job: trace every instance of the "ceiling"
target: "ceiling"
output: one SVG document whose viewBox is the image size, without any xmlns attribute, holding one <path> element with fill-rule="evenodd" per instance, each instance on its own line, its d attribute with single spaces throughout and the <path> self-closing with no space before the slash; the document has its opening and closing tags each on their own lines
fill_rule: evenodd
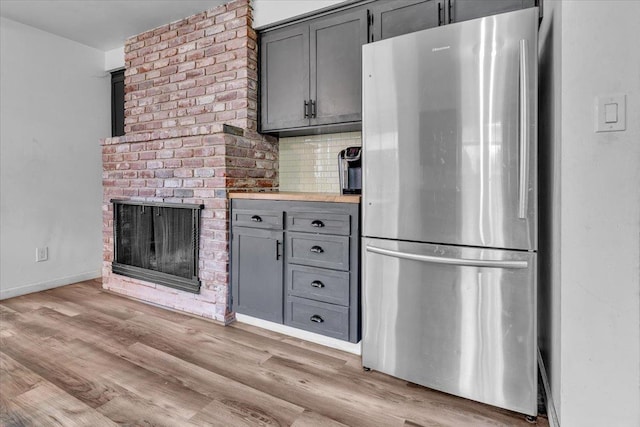
<svg viewBox="0 0 640 427">
<path fill-rule="evenodd" d="M 0 16 L 58 35 L 101 50 L 106 51 L 123 46 L 126 39 L 132 36 L 154 28 L 215 7 L 229 0 L 0 0 Z"/>
</svg>

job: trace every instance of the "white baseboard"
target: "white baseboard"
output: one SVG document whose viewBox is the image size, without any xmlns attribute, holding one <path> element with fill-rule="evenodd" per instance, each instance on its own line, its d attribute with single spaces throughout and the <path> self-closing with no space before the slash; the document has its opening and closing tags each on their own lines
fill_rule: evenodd
<svg viewBox="0 0 640 427">
<path fill-rule="evenodd" d="M 555 407 L 553 398 L 551 393 L 551 389 L 546 369 L 539 348 L 538 349 L 538 363 L 545 393 L 546 398 L 545 401 L 548 419 L 550 427 L 560 427 L 560 425 Z"/>
<path fill-rule="evenodd" d="M 11 298 L 27 294 L 46 290 L 79 282 L 93 279 L 101 277 L 102 273 L 101 269 L 79 274 L 46 281 L 38 283 L 25 285 L 13 288 L 5 289 L 0 290 L 0 300 Z"/>
<path fill-rule="evenodd" d="M 308 341 L 361 356 L 361 343 L 352 343 L 325 336 L 295 328 L 285 325 L 264 320 L 241 314 L 236 313 L 236 320 L 239 322 L 263 328 L 268 330 Z"/>
</svg>

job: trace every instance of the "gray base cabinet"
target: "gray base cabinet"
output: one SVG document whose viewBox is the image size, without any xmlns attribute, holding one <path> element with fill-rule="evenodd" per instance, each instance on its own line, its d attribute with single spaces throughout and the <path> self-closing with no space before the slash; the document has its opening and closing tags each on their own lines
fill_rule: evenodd
<svg viewBox="0 0 640 427">
<path fill-rule="evenodd" d="M 259 200 L 231 199 L 231 229 L 232 237 L 231 260 L 232 310 L 241 313 L 354 343 L 361 340 L 359 255 L 360 251 L 359 204 L 341 203 Z"/>
<path fill-rule="evenodd" d="M 232 288 L 234 307 L 237 312 L 274 322 L 283 323 L 283 302 L 281 296 L 282 292 L 283 264 L 282 252 L 283 232 L 243 227 L 237 227 L 233 230 L 232 247 L 233 258 L 231 266 Z"/>
</svg>

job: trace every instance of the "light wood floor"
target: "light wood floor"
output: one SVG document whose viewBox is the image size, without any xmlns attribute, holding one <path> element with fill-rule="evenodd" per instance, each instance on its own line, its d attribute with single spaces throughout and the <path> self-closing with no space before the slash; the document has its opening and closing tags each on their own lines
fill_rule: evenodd
<svg viewBox="0 0 640 427">
<path fill-rule="evenodd" d="M 204 320 L 158 308 L 104 292 L 97 281 L 89 281 L 0 302 L 0 426 L 107 426 L 115 425 L 148 426 L 367 426 L 530 426 L 521 415 L 433 391 L 375 372 L 362 372 L 360 357 L 242 324 L 225 327 Z M 538 417 L 538 425 L 548 426 L 546 419 Z"/>
</svg>

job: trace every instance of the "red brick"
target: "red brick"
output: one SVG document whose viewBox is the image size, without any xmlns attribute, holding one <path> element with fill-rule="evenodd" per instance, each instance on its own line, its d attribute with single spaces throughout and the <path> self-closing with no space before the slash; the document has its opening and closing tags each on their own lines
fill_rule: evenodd
<svg viewBox="0 0 640 427">
<path fill-rule="evenodd" d="M 240 76 L 234 71 L 227 71 L 229 72 L 219 73 L 216 76 L 216 82 L 224 82 L 235 79 Z"/>
<path fill-rule="evenodd" d="M 223 111 L 215 114 L 215 117 L 216 121 L 223 122 L 235 119 L 236 117 L 235 111 Z"/>
<path fill-rule="evenodd" d="M 223 13 L 215 17 L 215 23 L 217 24 L 234 19 L 236 15 L 235 11 L 231 11 L 229 12 Z"/>
<path fill-rule="evenodd" d="M 191 167 L 195 168 L 204 166 L 204 162 L 203 159 L 199 158 L 186 158 L 182 160 L 182 165 L 185 167 Z"/>
<path fill-rule="evenodd" d="M 193 169 L 189 168 L 180 168 L 182 169 L 178 169 L 174 170 L 174 175 L 175 177 L 184 178 L 189 178 L 193 177 L 194 173 Z"/>
<path fill-rule="evenodd" d="M 149 187 L 158 188 L 163 186 L 164 182 L 164 180 L 162 179 L 147 179 L 146 182 L 146 186 Z"/>
<path fill-rule="evenodd" d="M 187 138 L 183 139 L 183 146 L 186 147 L 192 147 L 201 146 L 202 144 L 202 137 L 193 137 L 191 138 Z"/>
<path fill-rule="evenodd" d="M 176 48 L 168 48 L 161 52 L 160 55 L 161 58 L 168 58 L 177 54 L 178 53 L 178 49 Z M 168 66 L 168 61 L 167 64 Z"/>
<path fill-rule="evenodd" d="M 164 41 L 171 39 L 173 39 L 177 36 L 177 32 L 176 30 L 172 30 L 162 33 L 160 36 L 161 40 Z"/>
<path fill-rule="evenodd" d="M 228 30 L 226 31 L 215 35 L 215 42 L 221 44 L 230 40 L 232 40 L 236 38 L 236 32 L 233 30 Z"/>
<path fill-rule="evenodd" d="M 225 28 L 228 29 L 233 29 L 242 28 L 247 26 L 249 22 L 249 19 L 247 15 L 246 17 L 246 12 L 244 12 L 244 16 L 242 16 L 232 20 L 225 23 Z M 235 32 L 234 35 L 235 37 Z"/>
<path fill-rule="evenodd" d="M 203 37 L 204 37 L 205 33 L 204 29 L 200 29 L 195 31 L 194 31 L 187 35 L 187 40 L 186 38 L 187 43 L 192 42 Z"/>
<path fill-rule="evenodd" d="M 193 157 L 194 151 L 193 149 L 188 149 L 182 148 L 184 149 L 179 149 L 175 150 L 175 157 L 178 158 L 184 158 Z"/>
<path fill-rule="evenodd" d="M 174 189 L 172 188 L 157 188 L 156 191 L 156 196 L 159 197 L 172 197 L 174 192 Z"/>
<path fill-rule="evenodd" d="M 219 55 L 225 51 L 225 46 L 222 44 L 215 44 L 205 49 L 204 50 L 204 56 L 207 57 Z M 215 43 L 218 43 L 217 39 Z"/>
</svg>

